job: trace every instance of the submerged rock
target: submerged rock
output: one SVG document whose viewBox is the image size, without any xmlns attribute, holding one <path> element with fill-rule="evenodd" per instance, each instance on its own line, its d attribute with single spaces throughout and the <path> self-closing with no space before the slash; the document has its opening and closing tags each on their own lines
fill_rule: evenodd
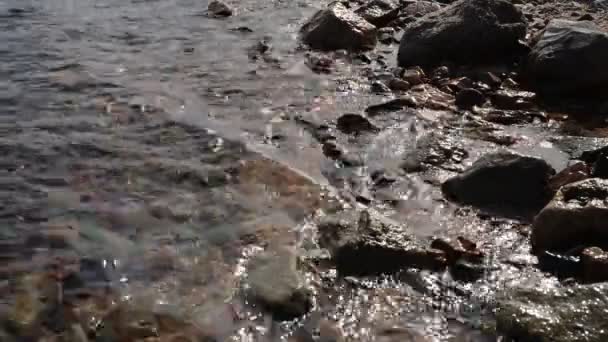
<svg viewBox="0 0 608 342">
<path fill-rule="evenodd" d="M 415 22 L 405 29 L 401 42 L 398 55 L 398 63 L 402 66 L 418 65 L 431 66 L 439 65 L 443 61 L 448 61 L 466 64 L 477 62 L 493 62 L 521 52 L 519 40 L 524 38 L 526 31 L 526 22 L 524 16 L 511 2 L 504 0 L 460 0 L 438 11 L 432 13 Z"/>
<path fill-rule="evenodd" d="M 307 289 L 297 268 L 297 256 L 294 251 L 286 247 L 280 247 L 271 251 L 267 251 L 253 259 L 250 264 L 248 280 L 253 297 L 274 314 L 277 319 L 290 319 L 304 315 L 312 308 L 312 300 L 310 291 Z"/>
<path fill-rule="evenodd" d="M 526 74 L 532 86 L 542 93 L 586 93 L 590 91 L 597 92 L 608 89 L 608 32 L 603 31 L 592 23 L 587 21 L 572 21 L 556 19 L 549 23 L 534 46 L 529 56 Z"/>
<path fill-rule="evenodd" d="M 374 212 L 365 211 L 359 212 L 353 210 L 323 218 L 318 225 L 321 245 L 329 250 L 339 272 L 343 274 L 364 275 L 390 273 L 409 268 L 442 269 L 446 266 L 445 252 L 428 248 L 420 241 L 415 238 L 411 231 Z"/>
<path fill-rule="evenodd" d="M 538 252 L 545 250 L 565 251 L 583 245 L 597 245 L 601 247 L 608 246 L 608 205 L 608 180 L 593 178 L 565 185 L 557 193 L 553 199 L 535 218 L 532 231 L 531 242 L 534 250 Z"/>
<path fill-rule="evenodd" d="M 423 171 L 429 168 L 429 166 L 433 166 L 449 170 L 453 170 L 458 169 L 458 164 L 468 157 L 468 153 L 461 142 L 454 138 L 447 135 L 435 133 L 429 133 L 419 138 L 414 149 L 407 152 L 403 156 L 403 161 L 400 166 L 407 172 L 414 172 Z"/>
<path fill-rule="evenodd" d="M 488 209 L 527 215 L 537 212 L 550 201 L 552 193 L 548 186 L 549 179 L 556 171 L 545 161 L 536 157 L 523 155 L 505 150 L 487 154 L 479 159 L 469 168 L 462 173 L 448 180 L 442 184 L 442 191 L 447 198 L 461 203 Z"/>
<path fill-rule="evenodd" d="M 531 288 L 508 289 L 509 293 L 497 299 L 498 308 L 496 316 L 497 330 L 506 335 L 519 341 L 559 342 L 602 342 L 608 340 L 608 322 L 605 318 L 605 311 L 608 306 L 608 284 L 598 284 L 593 286 L 585 285 L 557 289 Z"/>
<path fill-rule="evenodd" d="M 372 0 L 361 7 L 355 11 L 359 15 L 372 24 L 378 27 L 384 27 L 392 21 L 396 19 L 399 13 L 400 9 L 399 5 L 392 0 Z"/>
<path fill-rule="evenodd" d="M 312 48 L 320 50 L 338 50 L 342 49 L 351 50 L 366 50 L 373 49 L 377 42 L 377 31 L 376 27 L 357 14 L 348 9 L 342 3 L 336 2 L 329 5 L 327 9 L 318 12 L 304 24 L 301 30 L 302 40 Z"/>
</svg>

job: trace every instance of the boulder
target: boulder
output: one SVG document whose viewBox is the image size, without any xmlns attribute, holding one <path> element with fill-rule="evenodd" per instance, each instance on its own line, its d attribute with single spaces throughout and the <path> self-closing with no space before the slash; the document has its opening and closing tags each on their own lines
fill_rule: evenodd
<svg viewBox="0 0 608 342">
<path fill-rule="evenodd" d="M 318 225 L 320 244 L 330 252 L 339 272 L 346 275 L 372 275 L 392 273 L 408 268 L 443 269 L 446 265 L 445 252 L 428 248 L 423 242 L 415 238 L 411 231 L 406 228 L 375 212 L 369 211 L 359 212 L 352 210 L 322 218 Z"/>
<path fill-rule="evenodd" d="M 291 248 L 285 247 L 281 247 L 270 251 L 266 251 L 252 259 L 250 263 L 249 270 L 248 281 L 253 298 L 271 312 L 273 313 L 275 318 L 280 319 L 292 319 L 304 315 L 311 309 L 312 305 L 311 292 L 307 289 L 297 268 L 297 256 Z"/>
<path fill-rule="evenodd" d="M 595 92 L 608 89 L 608 33 L 603 31 L 591 22 L 587 21 L 572 21 L 555 19 L 548 24 L 533 47 L 527 62 L 525 75 L 532 87 L 542 94 L 569 94 Z"/>
<path fill-rule="evenodd" d="M 398 4 L 391 0 L 372 0 L 359 8 L 355 12 L 369 22 L 377 27 L 383 27 L 385 26 L 397 18 L 399 14 L 400 8 Z"/>
<path fill-rule="evenodd" d="M 608 283 L 592 285 L 580 285 L 572 287 L 547 289 L 543 286 L 531 288 L 507 288 L 508 293 L 498 297 L 497 302 L 496 324 L 498 332 L 518 341 L 559 342 L 602 342 L 608 340 L 608 322 L 605 318 L 605 311 L 608 306 Z"/>
<path fill-rule="evenodd" d="M 376 27 L 357 14 L 345 7 L 342 3 L 336 2 L 329 5 L 327 9 L 318 11 L 308 22 L 304 24 L 301 30 L 302 40 L 312 48 L 325 51 L 345 49 L 353 51 L 373 49 L 377 42 L 377 31 Z"/>
<path fill-rule="evenodd" d="M 608 204 L 608 180 L 592 178 L 566 185 L 559 190 L 553 199 L 534 219 L 531 240 L 533 251 L 538 252 L 545 250 L 560 251 L 566 251 L 582 245 L 598 245 L 603 248 L 608 245 Z"/>
<path fill-rule="evenodd" d="M 497 210 L 505 213 L 509 212 L 516 215 L 522 214 L 526 216 L 537 212 L 541 209 L 550 201 L 552 193 L 548 186 L 549 179 L 556 172 L 547 162 L 539 158 L 504 150 L 487 154 L 476 161 L 464 172 L 448 180 L 442 184 L 442 191 L 447 198 L 454 201 L 486 209 Z"/>
<path fill-rule="evenodd" d="M 455 101 L 456 106 L 462 109 L 471 109 L 475 106 L 482 106 L 486 101 L 485 95 L 478 90 L 470 88 L 466 88 L 461 90 L 456 94 Z"/>
<path fill-rule="evenodd" d="M 398 63 L 402 66 L 420 65 L 425 66 L 438 66 L 443 61 L 465 64 L 481 62 L 494 62 L 523 52 L 519 40 L 524 38 L 526 33 L 526 21 L 523 15 L 511 2 L 504 0 L 460 0 L 442 9 L 431 13 L 406 28 L 401 41 L 398 56 Z"/>
</svg>

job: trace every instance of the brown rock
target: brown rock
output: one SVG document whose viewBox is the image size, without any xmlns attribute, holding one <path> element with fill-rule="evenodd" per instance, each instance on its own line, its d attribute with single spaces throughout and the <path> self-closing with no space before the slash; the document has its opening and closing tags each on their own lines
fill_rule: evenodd
<svg viewBox="0 0 608 342">
<path fill-rule="evenodd" d="M 559 190 L 563 186 L 586 179 L 590 177 L 590 170 L 588 166 L 583 162 L 578 162 L 574 164 L 567 167 L 558 173 L 549 180 L 549 187 L 555 191 Z"/>
<path fill-rule="evenodd" d="M 581 255 L 581 261 L 583 269 L 583 277 L 585 281 L 590 282 L 599 282 L 608 281 L 608 253 L 600 248 L 598 247 L 590 247 L 585 249 L 584 249 Z"/>
</svg>

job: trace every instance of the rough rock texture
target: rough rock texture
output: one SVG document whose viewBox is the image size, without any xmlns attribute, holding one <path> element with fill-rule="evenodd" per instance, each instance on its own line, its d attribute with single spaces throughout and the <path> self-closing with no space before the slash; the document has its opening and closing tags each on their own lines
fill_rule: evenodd
<svg viewBox="0 0 608 342">
<path fill-rule="evenodd" d="M 597 92 L 608 89 L 608 33 L 601 30 L 590 21 L 572 21 L 555 19 L 551 21 L 543 31 L 538 41 L 533 47 L 528 59 L 526 70 L 526 75 L 532 87 L 539 92 L 553 94 L 564 93 Z"/>
<path fill-rule="evenodd" d="M 498 310 L 496 316 L 497 330 L 519 341 L 560 342 L 603 342 L 608 340 L 608 322 L 605 318 L 605 311 L 608 304 L 608 284 L 600 284 L 591 286 L 587 285 L 568 288 L 560 288 L 547 290 L 542 288 L 509 289 L 510 293 L 498 299 Z"/>
<path fill-rule="evenodd" d="M 548 186 L 549 178 L 556 172 L 547 162 L 537 157 L 527 156 L 506 150 L 488 154 L 480 158 L 469 168 L 462 173 L 448 180 L 442 184 L 442 191 L 447 198 L 461 203 L 494 210 L 514 211 L 514 213 L 534 213 L 541 209 L 551 198 L 552 194 Z"/>
<path fill-rule="evenodd" d="M 398 4 L 391 0 L 372 0 L 355 11 L 358 14 L 372 24 L 378 27 L 383 27 L 385 26 L 395 19 L 396 19 L 399 13 L 400 9 Z"/>
<path fill-rule="evenodd" d="M 408 268 L 442 269 L 446 266 L 445 252 L 431 249 L 416 239 L 406 228 L 374 212 L 368 211 L 358 212 L 353 210 L 323 218 L 319 224 L 320 244 L 329 250 L 339 271 L 344 274 L 365 275 L 389 273 Z"/>
<path fill-rule="evenodd" d="M 284 247 L 271 251 L 267 251 L 253 259 L 250 264 L 248 281 L 251 288 L 251 292 L 254 298 L 265 306 L 279 319 L 289 319 L 303 315 L 309 311 L 312 306 L 311 294 L 305 286 L 301 277 L 297 269 L 297 257 L 294 251 L 288 248 Z"/>
<path fill-rule="evenodd" d="M 534 221 L 531 240 L 534 251 L 550 250 L 565 251 L 583 245 L 594 245 L 604 247 L 608 244 L 608 190 L 608 180 L 593 178 L 566 185 L 559 190 L 553 199 L 537 216 Z"/>
<path fill-rule="evenodd" d="M 583 279 L 587 282 L 603 282 L 608 280 L 608 253 L 600 248 L 598 247 L 591 247 L 584 249 L 581 255 L 581 261 L 583 269 Z"/>
<path fill-rule="evenodd" d="M 232 9 L 226 4 L 223 2 L 216 0 L 212 0 L 208 5 L 208 11 L 212 16 L 219 17 L 227 17 L 232 15 L 233 13 Z"/>
<path fill-rule="evenodd" d="M 329 5 L 327 9 L 318 12 L 301 28 L 302 40 L 312 48 L 320 50 L 337 50 L 341 49 L 352 50 L 364 50 L 373 49 L 377 42 L 377 31 L 376 27 L 357 14 L 353 12 L 340 3 L 336 2 Z"/>
<path fill-rule="evenodd" d="M 401 42 L 398 55 L 398 63 L 402 66 L 419 65 L 430 66 L 440 65 L 441 61 L 448 61 L 466 64 L 477 62 L 492 62 L 520 52 L 518 40 L 523 39 L 526 33 L 526 22 L 524 16 L 511 2 L 504 0 L 460 0 L 438 11 L 432 13 L 415 22 L 405 29 Z"/>
<path fill-rule="evenodd" d="M 423 171 L 429 168 L 430 165 L 448 170 L 462 170 L 460 163 L 468 157 L 468 153 L 461 142 L 454 138 L 447 135 L 432 132 L 421 137 L 417 140 L 415 148 L 406 150 L 403 156 L 403 162 L 399 165 L 407 172 L 414 172 Z"/>
</svg>

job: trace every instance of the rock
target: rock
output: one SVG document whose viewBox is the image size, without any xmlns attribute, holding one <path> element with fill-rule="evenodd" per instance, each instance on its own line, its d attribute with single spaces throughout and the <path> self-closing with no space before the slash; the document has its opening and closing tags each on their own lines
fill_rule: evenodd
<svg viewBox="0 0 608 342">
<path fill-rule="evenodd" d="M 376 81 L 372 83 L 370 89 L 373 93 L 379 94 L 390 93 L 390 88 L 382 82 L 378 81 Z"/>
<path fill-rule="evenodd" d="M 548 186 L 549 179 L 556 171 L 545 161 L 536 157 L 522 155 L 508 150 L 485 154 L 461 174 L 449 179 L 442 184 L 442 191 L 447 198 L 461 203 L 475 206 L 486 209 L 497 210 L 504 213 L 511 211 L 515 214 L 522 214 L 526 216 L 537 212 L 545 206 L 551 198 L 552 193 Z"/>
<path fill-rule="evenodd" d="M 300 274 L 297 269 L 297 256 L 292 248 L 284 247 L 277 247 L 273 250 L 265 252 L 251 260 L 249 270 L 248 283 L 249 283 L 252 296 L 274 314 L 277 319 L 290 319 L 304 315 L 311 309 L 312 305 L 311 293 L 306 287 Z"/>
<path fill-rule="evenodd" d="M 502 83 L 502 81 L 500 77 L 491 72 L 483 72 L 477 75 L 477 79 L 485 84 L 486 84 L 492 88 L 498 88 Z"/>
<path fill-rule="evenodd" d="M 589 168 L 584 162 L 578 162 L 574 164 L 569 166 L 564 169 L 551 178 L 549 182 L 549 186 L 552 190 L 557 191 L 562 187 L 568 184 L 580 181 L 586 179 L 590 177 L 590 172 Z"/>
<path fill-rule="evenodd" d="M 402 37 L 398 54 L 398 63 L 402 66 L 418 65 L 427 66 L 436 66 L 445 61 L 466 64 L 481 62 L 495 62 L 521 52 L 519 40 L 524 38 L 526 33 L 526 20 L 520 11 L 507 0 L 460 0 L 440 10 L 427 15 L 406 28 Z"/>
<path fill-rule="evenodd" d="M 410 89 L 412 85 L 408 82 L 402 79 L 398 78 L 394 78 L 390 80 L 388 85 L 391 90 L 398 91 L 406 91 Z"/>
<path fill-rule="evenodd" d="M 491 95 L 491 100 L 493 105 L 497 108 L 508 110 L 527 110 L 533 108 L 534 104 L 535 94 L 530 92 L 523 91 L 503 90 L 498 90 Z"/>
<path fill-rule="evenodd" d="M 606 62 L 608 58 L 608 33 L 603 31 L 592 23 L 587 21 L 572 21 L 557 19 L 550 22 L 542 33 L 539 40 L 533 47 L 527 62 L 525 75 L 531 86 L 543 95 L 572 94 L 601 94 L 602 90 L 608 89 L 608 66 Z"/>
<path fill-rule="evenodd" d="M 545 122 L 548 120 L 545 113 L 536 111 L 516 110 L 507 110 L 491 109 L 483 115 L 483 119 L 489 122 L 504 125 L 509 125 L 531 123 L 535 121 Z"/>
<path fill-rule="evenodd" d="M 399 98 L 388 101 L 387 102 L 375 105 L 372 105 L 366 108 L 366 112 L 369 116 L 373 116 L 388 112 L 397 111 L 410 107 L 415 108 L 417 104 L 416 100 L 412 97 L 408 96 L 404 96 Z"/>
<path fill-rule="evenodd" d="M 346 113 L 338 118 L 337 121 L 336 128 L 342 132 L 346 134 L 353 134 L 369 132 L 375 132 L 379 129 L 374 125 L 368 119 L 363 116 L 358 114 Z"/>
<path fill-rule="evenodd" d="M 366 20 L 377 27 L 383 27 L 390 23 L 391 21 L 395 20 L 398 16 L 400 9 L 398 4 L 391 0 L 372 0 L 361 7 L 355 11 L 358 14 Z"/>
<path fill-rule="evenodd" d="M 604 154 L 598 157 L 593 164 L 592 169 L 592 176 L 595 177 L 604 179 L 608 179 L 608 155 Z"/>
<path fill-rule="evenodd" d="M 212 0 L 208 5 L 208 11 L 212 16 L 219 17 L 228 17 L 232 15 L 233 13 L 232 9 L 225 3 L 221 1 L 217 0 Z"/>
<path fill-rule="evenodd" d="M 467 89 L 463 89 L 456 94 L 455 103 L 459 108 L 464 109 L 470 109 L 476 106 L 480 106 L 484 104 L 486 100 L 485 96 L 479 91 L 475 89 L 469 88 L 465 88 Z"/>
<path fill-rule="evenodd" d="M 577 342 L 600 342 L 608 340 L 608 321 L 603 317 L 608 303 L 608 284 L 597 284 L 595 285 L 581 285 L 570 287 L 548 289 L 544 286 L 525 288 L 505 288 L 506 292 L 497 298 L 496 328 L 500 333 L 518 341 Z"/>
<path fill-rule="evenodd" d="M 343 49 L 356 51 L 373 49 L 377 42 L 376 27 L 368 22 L 357 14 L 352 12 L 339 2 L 335 2 L 329 5 L 327 9 L 317 12 L 308 22 L 304 24 L 301 30 L 302 40 L 312 48 L 320 50 L 338 50 Z"/>
<path fill-rule="evenodd" d="M 430 13 L 435 12 L 441 9 L 441 5 L 435 2 L 429 1 L 416 1 L 411 3 L 404 7 L 401 14 L 403 15 L 420 17 Z"/>
<path fill-rule="evenodd" d="M 320 244 L 330 252 L 339 272 L 346 275 L 373 275 L 396 272 L 408 268 L 422 268 L 436 270 L 444 268 L 446 264 L 445 256 L 443 252 L 427 248 L 406 228 L 375 212 L 367 211 L 359 212 L 352 210 L 322 218 L 318 224 Z"/>
<path fill-rule="evenodd" d="M 602 247 L 608 244 L 608 229 L 605 223 L 608 218 L 608 207 L 607 203 L 608 193 L 608 180 L 592 178 L 566 185 L 559 190 L 553 199 L 535 218 L 532 231 L 531 240 L 533 251 L 538 252 L 544 250 L 565 251 L 581 245 L 598 245 Z"/>
<path fill-rule="evenodd" d="M 583 279 L 587 282 L 603 282 L 608 281 L 608 253 L 600 248 L 598 247 L 590 247 L 584 249 L 581 254 L 581 260 L 583 271 Z"/>
<path fill-rule="evenodd" d="M 414 86 L 424 83 L 423 79 L 424 79 L 425 75 L 424 71 L 420 68 L 409 68 L 411 69 L 406 69 L 402 71 L 401 78 L 406 81 L 411 85 Z"/>
<path fill-rule="evenodd" d="M 427 170 L 429 166 L 433 166 L 449 170 L 456 169 L 455 164 L 460 164 L 464 159 L 468 157 L 468 153 L 462 144 L 456 139 L 447 135 L 432 132 L 422 136 L 417 140 L 416 145 L 413 149 L 406 150 L 403 156 L 403 162 L 399 165 L 407 172 L 417 172 Z"/>
</svg>

